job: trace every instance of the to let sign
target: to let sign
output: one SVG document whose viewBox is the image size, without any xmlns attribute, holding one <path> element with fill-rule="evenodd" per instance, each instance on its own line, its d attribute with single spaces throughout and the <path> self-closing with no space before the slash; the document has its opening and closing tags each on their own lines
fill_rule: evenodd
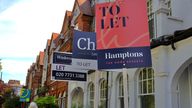
<svg viewBox="0 0 192 108">
<path fill-rule="evenodd" d="M 73 68 L 71 64 L 72 64 L 72 55 L 71 53 L 61 52 L 54 52 L 53 55 L 52 71 L 52 80 L 61 80 L 72 81 L 70 80 L 77 81 L 86 81 L 87 79 L 87 74 L 85 70 L 80 70 Z"/>
<path fill-rule="evenodd" d="M 97 37 L 98 63 L 98 68 L 101 69 L 113 69 L 130 68 L 145 67 L 149 67 L 152 65 L 151 60 L 151 55 L 150 46 L 149 35 L 148 24 L 146 0 L 116 0 L 115 2 L 111 2 L 98 4 L 96 6 L 96 29 Z"/>
</svg>

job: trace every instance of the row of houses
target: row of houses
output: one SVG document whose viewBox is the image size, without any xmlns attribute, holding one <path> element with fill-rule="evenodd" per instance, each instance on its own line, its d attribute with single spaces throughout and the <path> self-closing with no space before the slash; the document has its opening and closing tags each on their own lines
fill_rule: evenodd
<svg viewBox="0 0 192 108">
<path fill-rule="evenodd" d="M 58 105 L 62 108 L 188 108 L 192 107 L 192 51 L 192 22 L 191 24 L 192 14 L 190 11 L 192 8 L 192 4 L 191 0 L 147 0 L 148 17 L 151 42 L 152 67 L 148 68 L 142 68 L 124 69 L 113 72 L 111 71 L 92 70 L 88 71 L 87 82 L 69 81 L 55 81 L 51 80 L 51 66 L 53 53 L 54 51 L 67 52 L 72 52 L 73 32 L 74 28 L 81 31 L 95 32 L 95 7 L 96 3 L 111 2 L 115 0 L 75 0 L 74 6 L 72 11 L 66 11 L 65 14 L 62 28 L 60 33 L 52 33 L 51 38 L 47 40 L 46 47 L 37 57 L 36 62 L 32 64 L 28 71 L 26 79 L 26 87 L 32 90 L 32 101 L 40 96 L 55 96 L 58 100 Z"/>
</svg>

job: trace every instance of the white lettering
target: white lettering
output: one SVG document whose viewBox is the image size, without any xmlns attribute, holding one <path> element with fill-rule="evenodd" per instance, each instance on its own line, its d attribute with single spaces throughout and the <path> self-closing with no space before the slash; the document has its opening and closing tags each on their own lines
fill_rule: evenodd
<svg viewBox="0 0 192 108">
<path fill-rule="evenodd" d="M 90 38 L 79 38 L 79 40 L 77 42 L 77 47 L 82 50 L 95 50 L 96 48 L 95 42 L 91 42 Z"/>
<path fill-rule="evenodd" d="M 62 70 L 62 72 L 65 68 L 65 66 L 63 65 L 56 65 L 56 70 Z"/>
<path fill-rule="evenodd" d="M 144 57 L 143 52 L 135 52 L 129 53 L 131 52 L 128 52 L 124 53 L 114 53 L 116 54 L 109 53 L 105 53 L 105 59 L 110 59 L 119 58 L 126 59 L 124 58 L 135 57 L 143 57 L 143 55 Z"/>
<path fill-rule="evenodd" d="M 81 40 L 84 41 L 86 41 L 86 38 L 81 38 L 77 41 L 77 45 L 79 49 L 84 50 L 87 48 L 85 47 L 81 47 L 80 44 Z"/>
</svg>

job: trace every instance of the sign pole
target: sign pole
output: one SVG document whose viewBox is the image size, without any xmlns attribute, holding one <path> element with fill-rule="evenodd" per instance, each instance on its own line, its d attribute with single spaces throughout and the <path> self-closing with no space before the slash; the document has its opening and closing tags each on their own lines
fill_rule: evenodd
<svg viewBox="0 0 192 108">
<path fill-rule="evenodd" d="M 107 71 L 107 79 L 105 80 L 107 80 L 106 84 L 107 82 L 106 95 L 106 108 L 108 108 L 108 90 L 109 86 L 108 85 L 109 75 L 109 71 Z"/>
<path fill-rule="evenodd" d="M 22 102 L 22 108 L 24 108 L 24 102 Z"/>
<path fill-rule="evenodd" d="M 127 79 L 127 69 L 125 68 L 123 68 L 123 83 L 124 87 L 123 85 L 124 93 L 124 108 L 128 108 L 128 89 L 127 84 L 128 86 L 127 82 L 128 84 Z"/>
</svg>

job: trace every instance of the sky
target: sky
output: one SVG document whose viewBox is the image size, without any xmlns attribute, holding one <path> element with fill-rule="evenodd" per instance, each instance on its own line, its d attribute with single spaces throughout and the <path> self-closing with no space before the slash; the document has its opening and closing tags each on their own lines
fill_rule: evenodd
<svg viewBox="0 0 192 108">
<path fill-rule="evenodd" d="M 72 11 L 73 6 L 75 0 L 0 0 L 0 57 L 2 64 L 2 74 L 3 72 L 2 80 L 6 83 L 10 80 L 20 80 L 21 84 L 25 84 L 26 77 L 27 71 L 35 60 L 40 51 L 43 51 L 46 46 L 47 39 L 50 39 L 53 32 L 60 33 L 62 26 L 64 18 L 65 12 L 67 10 Z"/>
</svg>

